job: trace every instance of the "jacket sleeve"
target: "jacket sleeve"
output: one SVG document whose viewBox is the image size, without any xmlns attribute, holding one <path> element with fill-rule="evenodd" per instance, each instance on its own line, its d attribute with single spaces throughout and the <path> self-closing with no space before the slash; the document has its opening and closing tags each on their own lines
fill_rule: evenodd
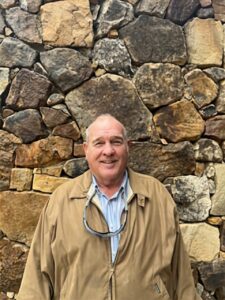
<svg viewBox="0 0 225 300">
<path fill-rule="evenodd" d="M 47 211 L 49 203 L 47 203 L 44 208 L 39 219 L 28 256 L 28 257 L 21 285 L 17 299 L 20 300 L 48 300 L 52 299 L 53 294 L 54 264 L 53 257 L 51 251 L 51 240 L 54 233 L 54 226 L 51 226 Z"/>
<path fill-rule="evenodd" d="M 201 298 L 197 291 L 195 287 L 190 264 L 190 261 L 187 253 L 185 247 L 181 233 L 179 225 L 179 223 L 176 211 L 175 212 L 175 218 L 176 222 L 177 234 L 175 245 L 173 258 L 172 265 L 173 275 L 174 291 L 175 295 L 174 296 L 174 300 L 201 300 Z"/>
</svg>

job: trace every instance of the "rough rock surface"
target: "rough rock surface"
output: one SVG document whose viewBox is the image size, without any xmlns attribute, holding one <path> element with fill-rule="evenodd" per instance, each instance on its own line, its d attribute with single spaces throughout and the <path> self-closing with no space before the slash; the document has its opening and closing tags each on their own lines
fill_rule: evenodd
<svg viewBox="0 0 225 300">
<path fill-rule="evenodd" d="M 40 15 L 42 27 L 42 33 L 43 41 L 48 44 L 56 46 L 64 46 L 87 47 L 91 47 L 93 42 L 93 38 L 92 19 L 88 0 L 74 0 L 72 1 L 58 1 L 46 4 L 41 6 Z"/>
<path fill-rule="evenodd" d="M 5 191 L 0 193 L 0 203 L 1 207 L 0 214 L 0 226 L 1 230 L 5 233 L 10 240 L 15 240 L 30 245 L 37 222 L 39 218 L 40 213 L 44 205 L 49 197 L 43 194 L 32 192 L 21 192 Z M 8 220 L 10 215 L 10 223 Z"/>
<path fill-rule="evenodd" d="M 38 12 L 40 7 L 42 3 L 42 0 L 19 0 L 20 6 L 22 9 L 31 13 L 36 13 Z"/>
<path fill-rule="evenodd" d="M 167 18 L 174 22 L 179 24 L 183 24 L 195 13 L 199 6 L 199 0 L 188 0 L 190 1 L 182 0 L 171 0 L 168 7 L 167 12 Z"/>
<path fill-rule="evenodd" d="M 99 78 L 89 80 L 79 87 L 67 94 L 65 101 L 72 115 L 77 122 L 83 137 L 85 136 L 85 130 L 97 115 L 104 113 L 110 113 L 119 119 L 128 129 L 128 137 L 134 139 L 150 137 L 151 133 L 151 114 L 143 104 L 139 98 L 133 84 L 129 80 L 119 76 L 107 74 L 102 76 Z M 126 113 L 129 109 L 129 115 Z"/>
<path fill-rule="evenodd" d="M 192 103 L 186 100 L 182 100 L 175 103 L 169 105 L 165 107 L 159 109 L 155 115 L 154 114 L 153 120 L 158 131 L 161 137 L 162 137 L 169 141 L 174 142 L 184 141 L 185 140 L 194 141 L 198 139 L 204 131 L 204 122 L 200 115 L 197 111 Z"/>
<path fill-rule="evenodd" d="M 158 63 L 151 63 L 147 64 L 144 64 L 139 68 L 134 77 L 133 81 L 136 87 L 141 98 L 146 105 L 149 109 L 153 109 L 169 104 L 178 100 L 182 98 L 183 94 L 184 85 L 183 78 L 181 74 L 181 68 L 175 65 L 167 63 L 166 64 Z"/>
<path fill-rule="evenodd" d="M 71 139 L 75 141 L 77 141 L 80 137 L 81 136 L 80 131 L 75 121 L 73 121 L 68 123 L 60 125 L 59 125 L 54 128 L 52 132 L 53 135 L 57 135 L 62 137 Z"/>
<path fill-rule="evenodd" d="M 62 111 L 63 110 L 47 107 L 40 107 L 40 111 L 42 116 L 43 121 L 48 128 L 52 128 L 65 123 L 68 121 L 69 117 L 69 115 Z"/>
<path fill-rule="evenodd" d="M 71 177 L 76 177 L 80 175 L 85 172 L 88 168 L 88 165 L 86 159 L 82 158 L 76 158 L 74 159 L 68 160 L 64 165 L 63 169 L 66 174 Z"/>
<path fill-rule="evenodd" d="M 225 80 L 224 80 L 220 82 L 219 94 L 217 98 L 215 104 L 216 102 L 216 109 L 218 113 L 220 113 L 225 114 Z"/>
<path fill-rule="evenodd" d="M 224 22 L 225 20 L 225 4 L 223 0 L 212 0 L 212 4 L 214 11 L 215 17 L 216 19 Z"/>
<path fill-rule="evenodd" d="M 23 69 L 18 72 L 16 76 L 12 82 L 8 96 L 6 100 L 6 105 L 16 110 L 24 109 L 29 108 L 37 108 L 40 106 L 46 105 L 47 99 L 51 89 L 52 85 L 50 81 L 45 77 L 35 72 L 31 71 L 27 69 Z"/>
<path fill-rule="evenodd" d="M 194 152 L 191 143 L 187 142 L 180 142 L 182 143 L 163 145 L 151 143 L 132 143 L 130 148 L 130 152 L 129 165 L 135 170 L 155 177 L 162 181 L 168 177 L 178 176 L 184 174 L 192 174 L 195 169 L 195 165 Z M 144 161 L 144 164 L 140 163 Z"/>
<path fill-rule="evenodd" d="M 218 67 L 210 67 L 212 68 L 208 68 L 204 69 L 204 72 L 209 76 L 216 82 L 218 82 L 225 79 L 225 69 Z"/>
<path fill-rule="evenodd" d="M 135 13 L 139 15 L 140 14 L 148 14 L 152 16 L 160 17 L 164 17 L 168 6 L 170 1 L 168 0 L 151 0 L 153 1 L 146 0 L 143 0 L 139 1 L 135 9 Z"/>
<path fill-rule="evenodd" d="M 10 189 L 14 189 L 18 191 L 24 191 L 31 190 L 32 185 L 33 173 L 32 169 L 24 168 L 13 168 L 11 172 Z"/>
<path fill-rule="evenodd" d="M 197 161 L 210 162 L 208 161 L 217 162 L 222 162 L 223 158 L 223 155 L 222 150 L 220 146 L 216 141 L 204 138 L 200 139 L 194 144 L 195 157 Z"/>
<path fill-rule="evenodd" d="M 42 174 L 34 174 L 33 186 L 33 190 L 35 191 L 39 191 L 45 193 L 51 193 L 60 185 L 68 181 L 69 179 L 66 177 L 58 177 Z"/>
<path fill-rule="evenodd" d="M 0 68 L 0 95 L 4 92 L 9 83 L 9 69 L 7 68 Z"/>
<path fill-rule="evenodd" d="M 225 129 L 224 131 L 225 125 L 225 115 L 220 115 L 216 116 L 205 121 L 206 128 L 205 131 L 205 136 L 208 137 L 218 140 L 218 141 L 225 140 Z"/>
<path fill-rule="evenodd" d="M 222 164 L 215 164 L 215 175 L 216 191 L 214 195 L 212 197 L 212 205 L 211 214 L 214 215 L 225 215 L 225 200 L 224 196 L 225 190 L 224 180 L 225 172 L 225 166 Z"/>
<path fill-rule="evenodd" d="M 48 72 L 49 76 L 58 87 L 64 92 L 65 92 L 79 85 L 84 81 L 90 77 L 92 73 L 91 63 L 89 62 L 88 58 L 84 56 L 79 52 L 75 50 L 71 49 L 63 48 L 55 48 L 55 49 L 44 52 L 40 54 L 40 58 L 41 62 Z"/>
<path fill-rule="evenodd" d="M 119 30 L 119 36 L 123 39 L 134 62 L 138 64 L 142 64 L 148 62 L 167 62 L 182 65 L 186 62 L 187 56 L 184 36 L 181 27 L 167 20 L 149 16 L 147 15 L 140 15 L 136 20 L 125 26 Z"/>
</svg>

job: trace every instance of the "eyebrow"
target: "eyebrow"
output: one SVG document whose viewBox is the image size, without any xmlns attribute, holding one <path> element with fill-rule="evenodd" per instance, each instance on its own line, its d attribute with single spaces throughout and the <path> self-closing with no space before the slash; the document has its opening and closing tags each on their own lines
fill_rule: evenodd
<svg viewBox="0 0 225 300">
<path fill-rule="evenodd" d="M 122 136 L 124 135 L 119 136 L 115 135 L 117 136 L 112 136 L 111 135 L 110 140 L 116 139 L 120 139 L 119 140 L 123 141 L 126 139 Z M 105 138 L 102 137 L 99 137 L 95 139 L 91 142 L 94 143 L 98 141 L 100 141 Z"/>
</svg>

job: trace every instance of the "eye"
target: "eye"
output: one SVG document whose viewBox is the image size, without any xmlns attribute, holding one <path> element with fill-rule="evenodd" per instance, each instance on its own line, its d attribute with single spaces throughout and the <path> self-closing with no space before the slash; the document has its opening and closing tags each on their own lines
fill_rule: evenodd
<svg viewBox="0 0 225 300">
<path fill-rule="evenodd" d="M 95 146 L 99 147 L 103 145 L 105 143 L 102 141 L 97 141 L 94 143 L 94 147 Z"/>
<path fill-rule="evenodd" d="M 113 140 L 112 143 L 112 144 L 117 146 L 118 144 L 118 146 L 123 144 L 123 140 L 121 139 L 115 139 L 117 140 Z"/>
</svg>

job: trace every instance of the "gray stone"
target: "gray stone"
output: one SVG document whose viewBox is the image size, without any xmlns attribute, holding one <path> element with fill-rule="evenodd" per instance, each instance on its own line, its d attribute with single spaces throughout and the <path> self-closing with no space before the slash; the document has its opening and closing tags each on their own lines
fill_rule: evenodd
<svg viewBox="0 0 225 300">
<path fill-rule="evenodd" d="M 38 12 L 40 7 L 42 3 L 42 0 L 19 0 L 20 6 L 22 9 L 27 11 L 31 13 L 36 13 Z"/>
<path fill-rule="evenodd" d="M 185 64 L 187 57 L 184 34 L 181 27 L 167 20 L 149 16 L 147 15 L 140 15 L 136 20 L 120 29 L 119 32 L 120 36 L 124 41 L 132 58 L 134 62 L 138 64 L 142 64 L 148 62 L 168 62 L 181 65 Z"/>
<path fill-rule="evenodd" d="M 76 158 L 74 159 L 68 160 L 64 165 L 63 169 L 66 174 L 71 177 L 76 177 L 80 175 L 85 172 L 88 168 L 88 166 L 87 162 L 85 158 Z"/>
<path fill-rule="evenodd" d="M 128 75 L 131 71 L 131 60 L 128 52 L 125 46 L 123 41 L 118 39 L 113 39 L 105 38 L 96 42 L 94 47 L 93 56 L 93 63 L 100 67 L 104 68 L 106 71 L 122 75 L 128 73 Z"/>
<path fill-rule="evenodd" d="M 42 63 L 36 62 L 34 65 L 33 70 L 38 73 L 44 76 L 48 77 L 48 76 L 47 72 L 41 64 Z"/>
<path fill-rule="evenodd" d="M 171 0 L 169 6 L 168 5 L 167 15 L 166 17 L 175 23 L 182 24 L 184 24 L 197 10 L 199 6 L 199 0 L 188 0 L 190 1 L 182 0 Z"/>
<path fill-rule="evenodd" d="M 39 20 L 37 15 L 31 14 L 23 10 L 22 10 L 18 7 L 14 7 L 6 11 L 6 20 L 9 25 L 12 29 L 18 38 L 26 42 L 31 43 L 35 43 L 39 44 L 42 43 L 42 40 L 39 33 L 40 27 Z"/>
<path fill-rule="evenodd" d="M 43 121 L 47 127 L 52 128 L 57 127 L 55 126 L 60 125 L 66 123 L 69 117 L 67 113 L 66 115 L 62 110 L 53 108 L 45 107 L 40 107 L 40 111 L 42 116 Z"/>
<path fill-rule="evenodd" d="M 0 45 L 0 66 L 5 67 L 31 67 L 35 61 L 35 60 L 37 56 L 37 52 L 26 44 L 19 40 L 11 37 L 6 37 L 2 42 Z"/>
<path fill-rule="evenodd" d="M 47 105 L 51 106 L 62 103 L 64 100 L 64 95 L 58 93 L 54 93 L 50 95 L 47 101 Z"/>
<path fill-rule="evenodd" d="M 225 80 L 224 80 L 220 82 L 219 90 L 219 94 L 217 98 L 215 103 L 217 112 L 224 114 L 225 112 Z"/>
<path fill-rule="evenodd" d="M 180 67 L 172 64 L 155 64 L 151 63 L 149 64 L 145 64 L 140 67 L 134 76 L 133 81 L 137 89 L 139 94 L 143 101 L 149 109 L 154 109 L 164 105 L 166 105 L 181 99 L 183 95 L 184 83 Z"/>
<path fill-rule="evenodd" d="M 3 15 L 2 16 L 2 12 L 0 9 L 0 33 L 3 34 L 4 33 L 4 29 L 6 26 Z"/>
<path fill-rule="evenodd" d="M 30 245 L 33 235 L 35 229 L 42 209 L 45 204 L 50 196 L 42 194 L 33 192 L 23 192 L 5 191 L 0 193 L 0 208 L 1 206 L 0 215 L 0 226 L 1 230 L 5 233 L 10 240 L 21 242 Z M 10 223 L 9 220 L 9 215 L 10 217 Z"/>
<path fill-rule="evenodd" d="M 202 71 L 199 69 L 193 69 L 195 70 L 191 71 L 185 75 L 185 79 L 188 85 L 189 86 L 194 99 L 194 101 L 197 107 L 200 108 L 209 104 L 217 97 L 218 92 L 218 88 L 217 84 Z"/>
<path fill-rule="evenodd" d="M 89 80 L 79 87 L 67 94 L 65 101 L 72 115 L 78 124 L 84 139 L 85 137 L 85 130 L 89 125 L 99 114 L 106 113 L 110 113 L 120 120 L 128 130 L 128 137 L 132 139 L 141 139 L 150 137 L 152 132 L 151 128 L 152 122 L 152 116 L 140 99 L 132 82 L 119 76 L 106 74 L 98 78 Z"/>
<path fill-rule="evenodd" d="M 146 14 L 154 16 L 163 18 L 165 16 L 166 10 L 169 4 L 170 0 L 151 0 L 153 1 L 146 0 L 142 0 L 138 2 L 138 3 L 135 10 L 135 13 L 139 15 L 140 14 Z"/>
<path fill-rule="evenodd" d="M 212 0 L 201 0 L 199 1 L 201 6 L 202 7 L 207 7 L 212 5 Z"/>
<path fill-rule="evenodd" d="M 96 36 L 98 37 L 102 37 L 106 35 L 111 29 L 118 28 L 127 24 L 134 18 L 132 5 L 123 1 L 117 0 L 108 0 L 110 1 L 105 1 L 103 2 L 99 16 L 97 20 L 97 32 Z"/>
<path fill-rule="evenodd" d="M 174 142 L 189 140 L 190 141 L 194 141 L 198 139 L 204 133 L 205 124 L 203 120 L 198 112 L 195 107 L 194 104 L 187 100 L 181 100 L 161 108 L 157 111 L 153 117 L 153 120 L 156 127 L 157 132 L 159 133 L 161 137 L 169 141 Z"/>
<path fill-rule="evenodd" d="M 75 141 L 77 141 L 80 137 L 80 131 L 75 121 L 72 121 L 72 122 L 56 126 L 53 130 L 52 133 L 53 135 L 57 135 L 62 137 L 69 138 Z"/>
<path fill-rule="evenodd" d="M 203 118 L 203 119 L 207 119 L 216 115 L 217 115 L 217 111 L 215 105 L 213 104 L 209 104 L 211 105 L 208 105 L 199 110 L 199 112 Z"/>
<path fill-rule="evenodd" d="M 7 68 L 0 68 L 0 95 L 4 92 L 9 83 L 9 69 Z"/>
<path fill-rule="evenodd" d="M 202 138 L 197 141 L 194 146 L 195 153 L 195 157 L 197 161 L 210 162 L 222 162 L 223 158 L 223 154 L 219 144 L 216 141 L 209 139 Z"/>
<path fill-rule="evenodd" d="M 215 175 L 216 191 L 214 195 L 212 197 L 212 207 L 211 212 L 210 210 L 211 215 L 225 215 L 225 187 L 224 183 L 225 173 L 225 165 L 223 164 L 215 164 Z"/>
<path fill-rule="evenodd" d="M 13 168 L 14 158 L 14 153 L 16 149 L 17 145 L 21 144 L 21 140 L 18 137 L 3 130 L 0 130 L 0 191 L 2 190 L 6 190 L 9 188 L 10 182 L 11 169 Z"/>
<path fill-rule="evenodd" d="M 17 136 L 22 139 L 23 143 L 29 143 L 39 138 L 46 137 L 48 134 L 47 130 L 44 128 L 40 114 L 34 109 L 27 109 L 22 111 L 21 111 L 14 114 L 6 118 L 4 122 L 3 128 L 8 131 L 15 134 Z"/>
<path fill-rule="evenodd" d="M 225 79 L 225 69 L 223 68 L 216 67 L 213 67 L 205 69 L 203 71 L 216 82 L 218 82 L 224 79 Z"/>
<path fill-rule="evenodd" d="M 173 198 L 177 204 L 177 207 L 180 219 L 183 221 L 192 222 L 197 222 L 201 221 L 206 220 L 209 215 L 209 211 L 211 207 L 211 203 L 209 189 L 208 181 L 206 176 L 200 177 L 190 175 L 188 176 L 180 176 L 166 181 L 165 183 L 170 183 L 170 188 Z"/>
<path fill-rule="evenodd" d="M 0 3 L 0 8 L 7 9 L 15 5 L 16 4 L 16 0 L 1 0 Z"/>
<path fill-rule="evenodd" d="M 41 62 L 47 71 L 49 76 L 58 87 L 64 92 L 66 92 L 79 85 L 86 80 L 91 76 L 92 72 L 91 64 L 88 59 L 77 51 L 72 49 L 61 48 L 57 48 L 40 54 L 40 58 Z"/>
<path fill-rule="evenodd" d="M 213 18 L 214 16 L 214 11 L 212 7 L 208 7 L 206 8 L 200 8 L 197 12 L 197 17 L 200 18 L 205 19 L 209 18 Z"/>
<path fill-rule="evenodd" d="M 18 292 L 21 282 L 25 265 L 27 258 L 28 252 L 24 246 L 15 243 L 6 239 L 2 239 L 0 242 L 0 279 L 1 277 L 0 286 L 0 290 L 5 292 L 10 291 Z M 5 298 L 1 298 L 2 300 Z"/>
<path fill-rule="evenodd" d="M 169 177 L 192 174 L 195 169 L 195 161 L 193 148 L 191 142 L 183 142 L 174 144 L 170 144 L 164 145 L 152 143 L 140 143 L 136 142 L 131 144 L 130 150 L 129 165 L 131 167 L 135 170 L 145 174 L 151 175 L 157 178 L 162 181 Z"/>
<path fill-rule="evenodd" d="M 15 78 L 13 79 L 8 96 L 6 100 L 6 105 L 14 109 L 37 108 L 40 106 L 46 105 L 47 99 L 52 87 L 51 83 L 46 77 L 41 75 L 37 73 L 26 69 L 22 69 L 22 70 L 18 72 Z"/>
<path fill-rule="evenodd" d="M 224 140 L 225 140 L 225 129 L 224 131 L 225 125 L 225 115 L 219 115 L 206 120 L 205 125 L 205 131 L 204 135 L 207 137 L 209 137 L 219 141 Z"/>
</svg>

